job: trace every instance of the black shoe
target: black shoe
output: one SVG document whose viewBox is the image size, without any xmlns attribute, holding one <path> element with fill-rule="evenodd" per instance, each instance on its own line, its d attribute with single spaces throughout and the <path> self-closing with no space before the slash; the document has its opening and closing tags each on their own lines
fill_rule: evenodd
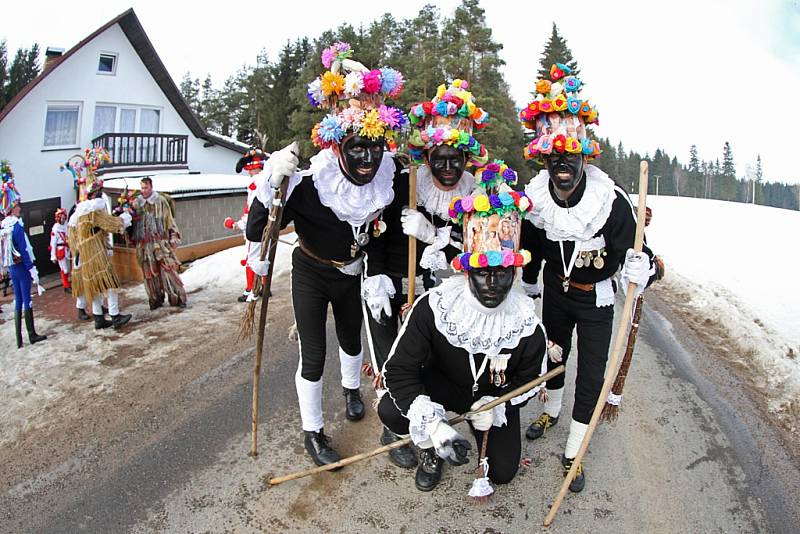
<svg viewBox="0 0 800 534">
<path fill-rule="evenodd" d="M 65 287 L 64 290 L 64 292 L 68 294 L 72 294 L 72 289 L 69 287 Z"/>
<path fill-rule="evenodd" d="M 163 302 L 161 303 L 151 303 L 153 302 L 149 303 L 150 310 L 155 310 L 163 306 Z"/>
<path fill-rule="evenodd" d="M 542 413 L 528 428 L 526 431 L 526 438 L 532 440 L 540 438 L 545 432 L 549 428 L 556 425 L 559 418 L 551 416 L 546 413 Z"/>
<path fill-rule="evenodd" d="M 179 303 L 178 301 L 177 307 L 182 308 L 186 308 L 187 304 L 186 301 L 180 301 Z"/>
<path fill-rule="evenodd" d="M 30 343 L 33 344 L 47 339 L 47 335 L 38 335 L 35 330 L 33 312 L 32 308 L 24 310 L 25 322 L 28 335 Z"/>
<path fill-rule="evenodd" d="M 331 447 L 329 439 L 324 433 L 322 428 L 318 432 L 304 431 L 305 437 L 304 443 L 306 449 L 312 458 L 315 464 L 319 466 L 335 463 L 341 459 L 340 455 Z"/>
<path fill-rule="evenodd" d="M 112 322 L 106 319 L 104 315 L 94 315 L 94 326 L 95 330 L 104 329 L 112 326 Z"/>
<path fill-rule="evenodd" d="M 584 489 L 585 483 L 585 476 L 582 462 L 578 468 L 575 477 L 569 486 L 569 490 L 576 493 L 580 492 Z M 572 466 L 574 459 L 569 459 L 562 455 L 561 461 L 565 476 L 567 475 Z"/>
<path fill-rule="evenodd" d="M 363 402 L 361 398 L 361 394 L 359 389 L 353 389 L 343 388 L 343 393 L 346 400 L 346 408 L 345 415 L 348 420 L 355 421 L 362 419 L 365 414 L 365 410 Z"/>
<path fill-rule="evenodd" d="M 19 311 L 15 311 L 14 322 L 15 320 L 15 332 L 16 336 L 17 348 L 21 348 L 23 346 L 22 331 L 21 327 L 22 323 L 22 316 Z"/>
<path fill-rule="evenodd" d="M 438 484 L 442 477 L 443 467 L 444 461 L 437 456 L 433 448 L 420 449 L 420 463 L 415 476 L 415 484 L 417 489 L 421 491 L 432 491 Z"/>
<path fill-rule="evenodd" d="M 92 318 L 92 317 L 86 313 L 85 309 L 81 308 L 78 308 L 78 316 L 79 320 L 84 320 L 84 321 L 93 319 Z"/>
<path fill-rule="evenodd" d="M 129 322 L 132 316 L 129 314 L 119 314 L 111 317 L 111 324 L 115 330 L 120 328 Z"/>
<path fill-rule="evenodd" d="M 245 293 L 241 295 L 240 295 L 237 300 L 239 302 L 246 302 L 249 296 L 249 293 Z"/>
<path fill-rule="evenodd" d="M 412 446 L 409 443 L 400 447 L 390 450 L 388 454 L 391 462 L 399 467 L 407 469 L 415 467 L 418 462 Z M 383 445 L 387 445 L 401 439 L 401 438 L 385 427 L 379 442 Z"/>
</svg>

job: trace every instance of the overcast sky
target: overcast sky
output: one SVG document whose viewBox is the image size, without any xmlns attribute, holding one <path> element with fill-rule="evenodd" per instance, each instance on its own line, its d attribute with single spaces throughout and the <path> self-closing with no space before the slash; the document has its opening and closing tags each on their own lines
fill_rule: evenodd
<svg viewBox="0 0 800 534">
<path fill-rule="evenodd" d="M 705 0 L 640 1 L 535 3 L 528 1 L 482 1 L 494 39 L 504 45 L 505 75 L 517 104 L 525 105 L 534 84 L 539 57 L 555 21 L 578 62 L 588 86 L 584 93 L 600 110 L 600 127 L 594 131 L 645 154 L 660 146 L 686 164 L 691 143 L 698 146 L 701 159 L 721 158 L 723 142 L 730 140 L 740 176 L 761 153 L 765 179 L 800 183 L 792 137 L 784 138 L 800 125 L 800 0 L 709 1 Z M 26 2 L 6 3 L 3 8 L 0 39 L 6 38 L 10 57 L 18 47 L 34 44 L 68 48 L 129 7 L 133 7 L 149 37 L 176 82 L 187 72 L 202 79 L 209 73 L 217 86 L 244 64 L 254 65 L 258 52 L 264 48 L 274 59 L 284 42 L 303 36 L 313 37 L 344 22 L 368 23 L 388 10 L 398 19 L 413 17 L 425 3 L 436 3 L 444 15 L 452 13 L 460 0 L 384 2 L 299 0 L 292 2 L 259 2 L 232 0 L 206 8 L 199 2 L 134 1 L 72 2 L 37 1 L 34 15 Z"/>
</svg>

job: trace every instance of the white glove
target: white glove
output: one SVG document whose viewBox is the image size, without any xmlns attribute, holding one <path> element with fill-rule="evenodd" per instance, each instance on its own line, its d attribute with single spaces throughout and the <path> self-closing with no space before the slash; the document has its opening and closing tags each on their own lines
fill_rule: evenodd
<svg viewBox="0 0 800 534">
<path fill-rule="evenodd" d="M 649 257 L 644 252 L 637 252 L 631 248 L 626 251 L 626 258 L 621 273 L 623 291 L 627 292 L 627 286 L 629 282 L 637 283 L 637 297 L 645 288 L 650 276 L 650 264 Z"/>
<path fill-rule="evenodd" d="M 254 273 L 260 276 L 267 276 L 269 269 L 269 264 L 270 266 L 269 260 L 257 260 L 250 262 L 249 266 Z"/>
<path fill-rule="evenodd" d="M 123 212 L 118 216 L 122 219 L 123 223 L 123 228 L 126 229 L 131 226 L 132 222 L 132 216 L 127 212 Z"/>
<path fill-rule="evenodd" d="M 539 282 L 533 283 L 527 283 L 523 281 L 522 286 L 524 291 L 527 296 L 533 299 L 539 298 L 541 295 L 541 288 L 538 283 Z"/>
<path fill-rule="evenodd" d="M 551 362 L 556 363 L 560 363 L 563 358 L 563 348 L 559 345 L 549 340 L 548 339 L 547 346 L 547 353 L 549 358 Z"/>
<path fill-rule="evenodd" d="M 392 316 L 391 302 L 388 295 L 374 295 L 366 298 L 365 300 L 371 315 L 375 321 L 382 325 L 385 323 L 385 320 L 380 313 L 383 312 L 387 318 Z"/>
<path fill-rule="evenodd" d="M 29 271 L 33 283 L 38 285 L 40 281 L 39 276 L 38 269 L 34 265 Z"/>
<path fill-rule="evenodd" d="M 428 221 L 423 214 L 412 208 L 404 208 L 402 211 L 401 220 L 403 231 L 406 235 L 412 236 L 428 244 L 432 244 L 436 236 L 436 227 Z"/>
<path fill-rule="evenodd" d="M 468 416 L 468 419 L 471 421 L 474 428 L 479 431 L 485 431 L 490 429 L 494 422 L 494 409 L 492 409 Z M 497 397 L 485 396 L 471 404 L 470 410 L 473 412 Z"/>
<path fill-rule="evenodd" d="M 270 183 L 273 188 L 279 188 L 285 179 L 290 176 L 297 170 L 298 162 L 299 147 L 296 141 L 271 155 L 268 161 L 268 165 L 270 169 L 270 175 L 269 179 Z"/>
<path fill-rule="evenodd" d="M 468 462 L 467 453 L 471 448 L 471 444 L 444 420 L 438 420 L 430 434 L 430 439 L 435 449 L 437 456 L 448 461 L 452 465 L 462 465 Z"/>
</svg>

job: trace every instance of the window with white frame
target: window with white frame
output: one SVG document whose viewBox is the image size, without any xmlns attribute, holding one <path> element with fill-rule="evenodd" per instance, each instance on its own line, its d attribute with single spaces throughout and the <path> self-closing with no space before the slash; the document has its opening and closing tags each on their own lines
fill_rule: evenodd
<svg viewBox="0 0 800 534">
<path fill-rule="evenodd" d="M 117 54 L 108 52 L 104 52 L 99 55 L 98 67 L 97 72 L 99 74 L 111 75 L 115 75 L 116 71 L 117 61 Z"/>
<path fill-rule="evenodd" d="M 93 137 L 97 137 L 106 133 L 160 133 L 160 109 L 110 103 L 97 103 L 95 107 L 93 127 Z"/>
<path fill-rule="evenodd" d="M 58 104 L 54 103 L 47 106 L 43 146 L 48 147 L 68 147 L 76 146 L 78 142 L 78 129 L 81 107 L 79 103 L 68 103 Z"/>
<path fill-rule="evenodd" d="M 92 137 L 94 138 L 106 133 L 112 133 L 116 131 L 116 124 L 117 106 L 102 105 L 96 105 L 95 110 L 93 132 Z"/>
</svg>

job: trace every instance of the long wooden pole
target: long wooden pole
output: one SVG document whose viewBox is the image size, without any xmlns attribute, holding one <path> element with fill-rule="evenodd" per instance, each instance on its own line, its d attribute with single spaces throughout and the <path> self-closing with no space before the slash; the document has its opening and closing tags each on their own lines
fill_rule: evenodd
<svg viewBox="0 0 800 534">
<path fill-rule="evenodd" d="M 417 247 L 417 239 L 413 236 L 409 236 L 408 247 L 408 289 L 407 304 L 412 305 L 415 299 L 416 283 Z M 417 179 L 417 166 L 412 163 L 409 172 L 409 207 L 413 209 L 417 207 L 416 193 L 417 189 L 416 185 Z"/>
<path fill-rule="evenodd" d="M 263 351 L 266 321 L 274 263 L 277 248 L 285 196 L 288 188 L 289 177 L 283 180 L 280 188 L 275 193 L 273 204 L 269 211 L 269 219 L 262 238 L 261 260 L 269 259 L 268 274 L 262 279 L 261 290 L 261 304 L 258 324 L 256 350 L 253 377 L 252 406 L 251 411 L 251 427 L 252 439 L 250 455 L 257 456 L 257 438 L 260 383 L 260 373 Z"/>
<path fill-rule="evenodd" d="M 270 479 L 268 485 L 273 486 L 281 483 L 340 468 L 403 446 L 411 443 L 411 438 L 405 438 L 371 451 L 355 455 L 341 460 L 337 462 L 283 476 Z M 488 403 L 475 410 L 451 418 L 448 423 L 452 425 L 461 422 L 470 416 L 480 412 L 486 411 L 515 397 L 523 394 L 540 384 L 564 372 L 565 367 L 561 365 L 541 376 Z"/>
<path fill-rule="evenodd" d="M 552 523 L 582 460 L 588 448 L 593 432 L 597 426 L 610 389 L 615 378 L 619 361 L 627 336 L 627 329 L 620 327 L 617 332 L 611 358 L 608 364 L 605 379 L 584 438 L 570 469 L 564 479 L 560 489 L 543 523 L 546 528 Z M 643 160 L 640 164 L 639 193 L 638 197 L 637 220 L 634 248 L 638 253 L 642 250 L 644 234 L 648 175 L 648 164 Z M 636 284 L 629 282 L 622 314 L 623 321 L 630 317 L 635 298 Z"/>
</svg>

